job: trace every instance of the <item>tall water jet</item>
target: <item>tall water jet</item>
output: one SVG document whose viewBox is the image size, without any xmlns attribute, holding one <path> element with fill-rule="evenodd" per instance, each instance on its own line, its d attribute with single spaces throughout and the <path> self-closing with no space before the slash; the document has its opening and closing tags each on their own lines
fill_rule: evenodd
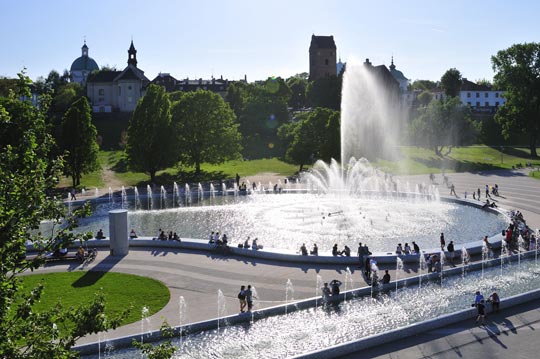
<svg viewBox="0 0 540 359">
<path fill-rule="evenodd" d="M 95 190 L 95 194 L 94 194 L 97 199 L 99 196 L 99 190 L 96 186 Z"/>
<path fill-rule="evenodd" d="M 144 305 L 141 311 L 141 344 L 145 343 L 144 342 L 145 326 L 145 324 L 149 323 L 149 308 L 145 306 Z M 148 324 L 148 330 L 150 330 L 150 326 Z"/>
<path fill-rule="evenodd" d="M 398 287 L 398 281 L 400 272 L 403 270 L 403 263 L 402 259 L 398 256 L 396 256 L 396 278 L 395 282 L 396 286 L 396 297 L 397 299 Z"/>
<path fill-rule="evenodd" d="M 125 205 L 127 208 L 127 194 L 124 186 L 122 186 L 121 189 L 121 206 L 123 209 Z"/>
<path fill-rule="evenodd" d="M 285 314 L 287 314 L 288 305 L 289 301 L 293 300 L 294 298 L 294 290 L 293 285 L 290 279 L 288 279 L 286 283 L 285 290 Z"/>
<path fill-rule="evenodd" d="M 520 234 L 518 238 L 518 268 L 522 267 L 521 266 L 521 256 L 525 246 L 525 242 L 521 234 Z"/>
<path fill-rule="evenodd" d="M 501 239 L 501 244 L 500 263 L 500 274 L 502 277 L 503 273 L 503 269 L 505 258 L 507 258 L 509 253 L 508 252 L 508 247 L 507 243 L 505 239 L 503 239 L 502 241 Z"/>
<path fill-rule="evenodd" d="M 399 103 L 399 85 L 390 83 L 384 77 L 385 72 L 378 66 L 374 68 L 368 60 L 363 64 L 353 60 L 348 61 L 346 70 L 343 77 L 341 111 L 341 160 L 344 165 L 353 157 L 358 158 L 365 157 L 370 159 L 383 157 L 390 158 L 399 144 L 402 118 Z"/>
<path fill-rule="evenodd" d="M 178 201 L 178 207 L 180 203 L 179 190 L 178 186 L 176 182 L 173 182 L 173 194 L 172 205 L 174 208 L 177 204 Z"/>
<path fill-rule="evenodd" d="M 219 331 L 221 318 L 225 317 L 227 312 L 226 311 L 226 299 L 223 293 L 220 289 L 218 289 L 217 296 L 217 329 L 219 333 Z"/>
<path fill-rule="evenodd" d="M 488 259 L 489 255 L 489 248 L 486 242 L 484 241 L 483 240 L 482 249 L 482 257 L 481 262 L 482 260 L 482 280 L 484 277 L 484 271 L 485 263 Z"/>
<path fill-rule="evenodd" d="M 224 181 L 222 184 L 222 196 L 226 196 L 227 194 L 227 187 Z"/>
<path fill-rule="evenodd" d="M 179 300 L 179 342 L 180 340 L 179 350 L 182 351 L 183 330 L 184 325 L 186 324 L 187 314 L 187 305 L 184 297 L 180 295 Z"/>
<path fill-rule="evenodd" d="M 422 287 L 422 277 L 427 269 L 427 266 L 425 257 L 421 252 L 419 255 L 419 289 L 423 288 Z"/>
<path fill-rule="evenodd" d="M 443 276 L 445 260 L 445 253 L 446 252 L 442 251 L 440 253 L 440 284 L 442 288 L 443 282 Z"/>
<path fill-rule="evenodd" d="M 160 190 L 160 208 L 162 209 L 166 208 L 166 191 L 163 185 L 161 185 Z"/>
<path fill-rule="evenodd" d="M 185 186 L 185 201 L 186 207 L 190 202 L 191 204 L 191 190 L 189 184 L 186 183 Z"/>
<path fill-rule="evenodd" d="M 210 183 L 210 192 L 211 198 L 215 198 L 215 188 L 213 183 Z"/>
<path fill-rule="evenodd" d="M 153 208 L 153 197 L 152 190 L 150 185 L 147 185 L 147 208 L 148 210 L 152 210 Z"/>
<path fill-rule="evenodd" d="M 113 201 L 113 192 L 111 187 L 109 187 L 108 190 L 109 199 L 109 203 L 111 203 L 112 205 Z"/>
<path fill-rule="evenodd" d="M 463 246 L 461 251 L 462 267 L 462 278 L 466 277 L 465 276 L 466 268 L 468 267 L 470 260 L 470 256 L 466 248 L 464 247 Z"/>
<path fill-rule="evenodd" d="M 322 278 L 318 273 L 316 276 L 315 299 L 316 297 L 315 308 L 319 307 L 318 306 L 318 297 L 319 299 L 322 295 L 322 292 L 323 282 Z"/>
<path fill-rule="evenodd" d="M 203 187 L 201 183 L 198 183 L 198 200 L 200 204 L 201 202 L 204 198 L 204 192 Z"/>
<path fill-rule="evenodd" d="M 351 271 L 349 267 L 346 267 L 345 273 L 344 290 L 344 300 L 346 303 L 347 299 L 347 291 L 352 289 L 353 285 L 352 279 L 352 275 Z"/>
<path fill-rule="evenodd" d="M 139 195 L 138 189 L 135 185 L 134 189 L 135 203 L 134 208 L 135 206 L 135 210 L 140 209 L 141 209 L 141 205 Z"/>
</svg>

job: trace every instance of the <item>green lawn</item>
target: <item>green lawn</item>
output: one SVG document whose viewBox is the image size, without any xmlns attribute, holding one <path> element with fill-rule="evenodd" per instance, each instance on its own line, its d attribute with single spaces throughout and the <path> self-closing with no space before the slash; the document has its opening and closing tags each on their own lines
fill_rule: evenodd
<svg viewBox="0 0 540 359">
<path fill-rule="evenodd" d="M 540 166 L 540 160 L 530 159 L 528 148 L 514 147 L 505 147 L 503 152 L 497 147 L 491 147 L 482 145 L 454 148 L 450 154 L 443 158 L 436 156 L 433 151 L 411 146 L 404 146 L 396 149 L 396 158 L 391 161 L 385 160 L 376 161 L 373 165 L 387 172 L 398 174 L 425 174 L 439 172 L 443 169 L 447 172 L 458 172 L 507 169 L 520 163 L 523 165 L 530 160 L 534 166 Z M 281 176 L 287 176 L 296 173 L 299 166 L 288 164 L 276 158 L 245 161 L 241 160 L 230 161 L 217 165 L 205 164 L 201 165 L 202 174 L 197 177 L 194 173 L 194 168 L 180 166 L 172 167 L 157 173 L 157 180 L 158 184 L 170 185 L 174 180 L 179 183 L 190 182 L 199 182 L 234 178 L 237 172 L 242 177 L 265 172 L 276 173 Z M 100 162 L 103 169 L 110 168 L 116 181 L 127 187 L 145 185 L 149 183 L 149 174 L 129 171 L 123 151 L 101 151 L 99 155 Z M 83 176 L 81 186 L 87 188 L 103 188 L 111 184 L 104 180 L 103 170 Z M 70 179 L 62 179 L 61 186 L 68 187 L 72 184 Z"/>
<path fill-rule="evenodd" d="M 96 292 L 101 290 L 105 298 L 106 314 L 117 314 L 132 306 L 129 316 L 124 320 L 123 324 L 133 323 L 141 319 L 142 307 L 147 306 L 150 315 L 159 311 L 168 303 L 170 296 L 169 289 L 157 280 L 139 276 L 113 272 L 77 271 L 78 272 L 54 273 L 30 275 L 21 277 L 25 290 L 29 291 L 41 282 L 44 286 L 44 291 L 40 302 L 35 305 L 35 311 L 52 308 L 59 300 L 64 307 L 76 306 L 90 302 Z"/>
</svg>

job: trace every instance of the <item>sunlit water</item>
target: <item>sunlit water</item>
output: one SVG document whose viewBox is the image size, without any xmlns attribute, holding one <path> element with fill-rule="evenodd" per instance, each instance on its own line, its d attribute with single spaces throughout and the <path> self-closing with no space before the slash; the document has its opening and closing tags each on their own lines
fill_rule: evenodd
<svg viewBox="0 0 540 359">
<path fill-rule="evenodd" d="M 237 325 L 191 335 L 184 337 L 180 349 L 174 358 L 282 358 L 296 355 L 314 350 L 326 348 L 430 319 L 446 314 L 469 308 L 474 299 L 474 293 L 478 290 L 482 292 L 486 298 L 495 290 L 503 298 L 540 288 L 540 268 L 532 261 L 522 262 L 520 268 L 515 264 L 507 265 L 502 276 L 497 264 L 485 270 L 484 278 L 480 280 L 481 272 L 467 273 L 464 278 L 457 276 L 445 278 L 442 287 L 437 282 L 424 282 L 420 291 L 417 285 L 398 290 L 397 301 L 395 292 L 379 295 L 375 300 L 368 297 L 353 299 L 336 306 L 314 308 L 292 312 L 286 315 L 271 317 L 242 325 Z M 114 354 L 114 359 L 131 358 L 137 354 L 132 350 L 125 350 Z M 174 340 L 175 345 L 180 346 L 179 339 Z"/>
<path fill-rule="evenodd" d="M 420 199 L 365 197 L 304 194 L 254 194 L 256 195 L 219 197 L 192 206 L 150 211 L 145 210 L 129 211 L 128 216 L 130 229 L 134 228 L 139 236 L 156 236 L 159 229 L 176 232 L 182 238 L 195 238 L 206 239 L 211 231 L 226 233 L 232 243 L 243 243 L 247 237 L 256 238 L 267 248 L 280 248 L 296 250 L 305 242 L 308 247 L 317 242 L 320 251 L 329 251 L 335 242 L 341 249 L 346 243 L 354 252 L 359 242 L 368 243 L 371 251 L 393 251 L 398 242 L 402 243 L 415 241 L 421 248 L 437 248 L 439 233 L 444 232 L 446 237 L 457 245 L 481 239 L 485 235 L 498 234 L 507 225 L 503 216 L 494 215 L 482 210 L 451 203 Z M 114 207 L 108 205 L 98 205 L 94 217 L 82 220 L 80 231 L 96 231 L 101 228 L 108 234 L 108 210 Z"/>
</svg>

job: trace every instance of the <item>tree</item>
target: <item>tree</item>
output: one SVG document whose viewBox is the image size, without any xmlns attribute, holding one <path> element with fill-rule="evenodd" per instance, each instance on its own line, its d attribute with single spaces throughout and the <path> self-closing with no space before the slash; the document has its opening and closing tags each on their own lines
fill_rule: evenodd
<svg viewBox="0 0 540 359">
<path fill-rule="evenodd" d="M 454 97 L 458 96 L 462 83 L 462 77 L 460 71 L 454 68 L 451 68 L 445 72 L 445 73 L 441 78 L 441 86 L 447 96 Z"/>
<path fill-rule="evenodd" d="M 178 161 L 178 156 L 177 145 L 174 141 L 175 137 L 171 127 L 170 101 L 168 96 L 165 91 L 164 87 L 151 84 L 148 87 L 145 95 L 139 101 L 129 125 L 126 152 L 131 167 L 135 170 L 141 171 L 149 174 L 152 183 L 155 183 L 155 176 L 157 171 L 164 169 L 173 165 Z"/>
<path fill-rule="evenodd" d="M 97 135 L 97 131 L 92 122 L 90 107 L 85 97 L 81 97 L 74 102 L 65 113 L 61 126 L 61 132 L 60 149 L 67 152 L 65 156 L 66 164 L 64 168 L 65 174 L 72 177 L 72 182 L 74 187 L 80 185 L 80 180 L 83 175 L 99 168 L 98 156 L 99 148 L 96 141 Z"/>
<path fill-rule="evenodd" d="M 415 80 L 411 85 L 411 89 L 414 90 L 421 90 L 423 91 L 435 89 L 437 87 L 437 83 L 433 81 L 429 80 Z"/>
<path fill-rule="evenodd" d="M 491 58 L 493 69 L 495 73 L 494 82 L 497 87 L 505 90 L 504 95 L 506 103 L 498 109 L 495 119 L 502 127 L 504 137 L 508 139 L 513 131 L 528 134 L 530 152 L 531 156 L 537 157 L 536 145 L 540 130 L 540 43 L 526 43 L 524 44 L 516 44 L 507 49 L 499 51 L 496 55 Z"/>
<path fill-rule="evenodd" d="M 342 76 L 328 76 L 317 79 L 309 84 L 307 98 L 308 96 L 308 102 L 314 107 L 324 107 L 339 111 L 341 104 Z"/>
<path fill-rule="evenodd" d="M 226 94 L 225 99 L 238 118 L 242 115 L 247 98 L 247 89 L 248 85 L 243 82 L 236 82 L 230 84 L 227 90 Z"/>
<path fill-rule="evenodd" d="M 297 110 L 306 107 L 307 101 L 307 93 L 308 83 L 307 79 L 303 78 L 298 75 L 286 79 L 286 82 L 291 90 L 291 96 L 288 104 L 294 109 Z"/>
<path fill-rule="evenodd" d="M 426 90 L 425 90 L 417 96 L 416 100 L 419 106 L 426 106 L 432 101 L 433 97 L 430 91 Z"/>
<path fill-rule="evenodd" d="M 299 171 L 302 171 L 304 164 L 312 163 L 315 159 L 321 159 L 328 162 L 333 158 L 340 158 L 340 113 L 331 109 L 321 108 L 317 108 L 312 112 L 304 116 L 297 122 L 284 125 L 280 128 L 279 133 L 283 140 L 289 142 L 286 153 L 286 160 L 291 163 L 300 165 Z"/>
<path fill-rule="evenodd" d="M 443 100 L 432 100 L 428 106 L 418 109 L 420 115 L 412 121 L 410 131 L 418 146 L 433 150 L 439 156 L 443 157 L 449 154 L 453 147 L 466 145 L 471 143 L 475 140 L 478 133 L 478 125 L 471 120 L 470 111 L 468 107 L 463 107 L 459 98 L 455 97 L 451 97 Z"/>
<path fill-rule="evenodd" d="M 239 157 L 241 148 L 240 144 L 241 138 L 233 111 L 224 101 L 221 96 L 210 91 L 199 90 L 187 93 L 180 99 L 172 105 L 172 123 L 177 137 L 176 141 L 182 162 L 194 166 L 196 175 L 200 175 L 200 165 L 204 162 L 215 164 Z"/>
<path fill-rule="evenodd" d="M 91 234 L 75 234 L 70 231 L 76 224 L 76 217 L 67 215 L 65 205 L 46 195 L 57 183 L 62 164 L 59 158 L 49 161 L 49 152 L 54 140 L 46 131 L 45 116 L 47 109 L 44 105 L 38 108 L 20 98 L 28 98 L 30 79 L 22 72 L 19 81 L 19 90 L 6 98 L 0 98 L 0 280 L 0 358 L 23 359 L 58 358 L 78 358 L 78 353 L 70 351 L 76 341 L 85 335 L 118 327 L 121 317 L 108 318 L 104 314 L 104 297 L 99 293 L 91 302 L 72 308 L 64 308 L 60 303 L 47 310 L 36 311 L 34 306 L 39 300 L 44 289 L 41 285 L 31 290 L 22 290 L 19 274 L 40 267 L 44 262 L 44 254 L 79 240 L 90 239 Z M 61 217 L 68 226 L 58 231 L 56 235 L 45 237 L 36 231 L 41 221 L 50 220 L 57 222 Z M 40 251 L 34 258 L 26 257 L 26 247 L 28 240 Z M 84 206 L 81 210 L 74 212 L 75 216 L 87 214 L 89 208 Z"/>
</svg>

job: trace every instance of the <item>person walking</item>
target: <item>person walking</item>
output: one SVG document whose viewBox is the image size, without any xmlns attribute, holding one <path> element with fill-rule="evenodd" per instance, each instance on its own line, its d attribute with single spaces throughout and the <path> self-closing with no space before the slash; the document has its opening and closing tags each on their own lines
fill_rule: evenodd
<svg viewBox="0 0 540 359">
<path fill-rule="evenodd" d="M 477 323 L 480 322 L 480 325 L 483 326 L 485 321 L 485 303 L 483 299 L 476 305 L 476 306 L 478 313 L 478 315 L 476 321 Z"/>
<path fill-rule="evenodd" d="M 240 291 L 237 296 L 239 300 L 240 308 L 240 312 L 243 313 L 245 312 L 246 304 L 247 306 L 246 297 L 246 292 L 245 287 L 243 284 L 240 289 Z"/>
<path fill-rule="evenodd" d="M 454 261 L 455 248 L 454 247 L 453 241 L 450 241 L 450 242 L 447 247 L 448 255 L 449 260 L 452 265 Z"/>
<path fill-rule="evenodd" d="M 251 285 L 248 285 L 246 290 L 245 291 L 247 306 L 247 311 L 250 313 L 253 307 L 253 298 L 255 298 L 255 296 L 253 294 Z"/>
<path fill-rule="evenodd" d="M 455 191 L 455 185 L 452 183 L 450 187 L 450 195 L 455 195 L 453 196 L 457 197 L 457 195 Z"/>
<path fill-rule="evenodd" d="M 440 236 L 440 246 L 442 251 L 446 250 L 445 249 L 445 244 L 446 246 L 445 242 L 444 233 L 441 233 Z"/>
</svg>

